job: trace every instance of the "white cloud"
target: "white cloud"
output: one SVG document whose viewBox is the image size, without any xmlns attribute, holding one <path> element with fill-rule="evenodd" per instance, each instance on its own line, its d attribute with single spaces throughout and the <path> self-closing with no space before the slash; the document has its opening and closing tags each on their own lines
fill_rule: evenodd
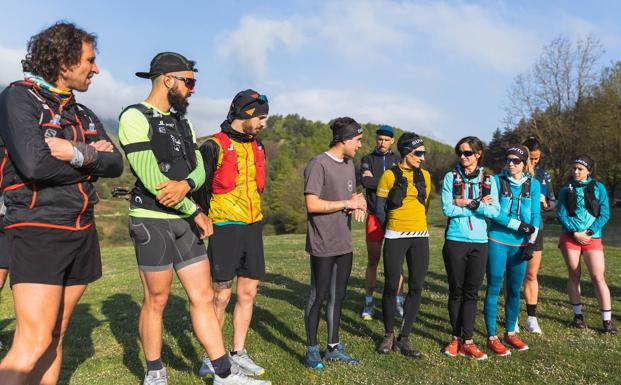
<svg viewBox="0 0 621 385">
<path fill-rule="evenodd" d="M 319 120 L 326 122 L 340 116 L 350 116 L 362 123 L 388 124 L 436 138 L 446 138 L 450 133 L 441 131 L 440 127 L 445 124 L 443 114 L 439 109 L 424 102 L 407 96 L 366 92 L 315 89 L 311 90 L 293 91 L 278 94 L 271 98 L 270 105 L 270 112 L 280 114 L 296 113 L 308 119 Z"/>
<path fill-rule="evenodd" d="M 229 34 L 218 39 L 219 54 L 226 59 L 234 60 L 244 71 L 252 74 L 258 78 L 264 78 L 267 73 L 268 54 L 275 49 L 282 47 L 289 50 L 294 50 L 302 44 L 306 39 L 303 33 L 296 27 L 292 21 L 286 21 L 263 19 L 253 16 L 244 16 L 241 20 L 238 28 Z"/>
</svg>

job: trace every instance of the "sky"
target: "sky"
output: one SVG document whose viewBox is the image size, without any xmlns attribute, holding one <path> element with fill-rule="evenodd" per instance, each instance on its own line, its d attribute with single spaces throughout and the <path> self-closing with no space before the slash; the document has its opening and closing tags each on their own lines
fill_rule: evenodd
<svg viewBox="0 0 621 385">
<path fill-rule="evenodd" d="M 503 128 L 509 90 L 516 76 L 529 70 L 540 55 L 543 47 L 560 35 L 575 41 L 590 34 L 600 40 L 605 51 L 598 65 L 606 66 L 621 59 L 621 1 L 398 1 L 394 0 L 322 1 L 263 1 L 187 0 L 182 2 L 127 0 L 67 2 L 0 0 L 4 20 L 0 25 L 0 85 L 22 78 L 20 61 L 23 57 L 29 37 L 58 20 L 67 20 L 98 36 L 98 64 L 102 72 L 95 77 L 88 93 L 76 95 L 81 102 L 88 105 L 102 118 L 116 118 L 124 107 L 145 99 L 151 82 L 135 77 L 134 72 L 147 70 L 154 55 L 162 51 L 176 51 L 197 62 L 197 91 L 190 100 L 189 116 L 200 135 L 214 133 L 225 117 L 231 100 L 238 91 L 251 88 L 269 96 L 271 114 L 296 113 L 308 119 L 327 121 L 340 116 L 350 116 L 362 123 L 387 124 L 435 138 L 450 144 L 467 135 L 475 135 L 488 142 L 495 128 Z"/>
</svg>

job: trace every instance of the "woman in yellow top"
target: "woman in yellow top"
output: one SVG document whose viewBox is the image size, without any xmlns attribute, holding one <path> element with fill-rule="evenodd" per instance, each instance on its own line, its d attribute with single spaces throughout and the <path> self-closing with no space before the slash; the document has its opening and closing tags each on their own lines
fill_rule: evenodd
<svg viewBox="0 0 621 385">
<path fill-rule="evenodd" d="M 426 218 L 431 188 L 430 173 L 420 167 L 425 155 L 425 148 L 422 138 L 415 134 L 406 132 L 399 138 L 397 146 L 402 159 L 398 165 L 384 172 L 378 183 L 376 203 L 376 214 L 385 231 L 383 248 L 385 281 L 382 301 L 383 319 L 385 330 L 385 336 L 378 348 L 378 352 L 386 354 L 393 350 L 413 358 L 420 358 L 421 353 L 410 345 L 409 335 L 419 309 L 424 278 L 427 272 L 429 259 L 428 231 Z M 408 292 L 404 306 L 404 318 L 397 338 L 393 337 L 395 306 L 395 297 L 397 293 L 404 257 L 408 267 Z"/>
</svg>

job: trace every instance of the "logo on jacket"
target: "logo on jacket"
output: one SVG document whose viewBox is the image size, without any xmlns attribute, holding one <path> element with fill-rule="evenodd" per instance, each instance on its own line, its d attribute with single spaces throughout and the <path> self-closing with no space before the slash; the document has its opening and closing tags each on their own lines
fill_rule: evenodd
<svg viewBox="0 0 621 385">
<path fill-rule="evenodd" d="M 45 130 L 44 137 L 47 138 L 56 137 L 57 131 L 51 128 L 49 128 Z"/>
<path fill-rule="evenodd" d="M 181 150 L 181 140 L 176 138 L 176 137 L 171 134 L 170 136 L 173 147 L 174 150 L 178 152 Z"/>
</svg>

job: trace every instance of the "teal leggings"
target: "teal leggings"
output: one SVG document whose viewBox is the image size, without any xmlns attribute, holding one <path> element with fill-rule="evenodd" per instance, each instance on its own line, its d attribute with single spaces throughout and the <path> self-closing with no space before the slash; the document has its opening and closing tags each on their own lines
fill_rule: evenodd
<svg viewBox="0 0 621 385">
<path fill-rule="evenodd" d="M 520 308 L 520 292 L 527 266 L 527 261 L 522 261 L 520 258 L 523 248 L 518 246 L 508 246 L 490 240 L 488 244 L 489 248 L 487 266 L 487 286 L 484 309 L 484 314 L 488 337 L 496 336 L 496 326 L 498 299 L 502 286 L 504 276 L 506 270 L 506 278 L 505 327 L 508 332 L 514 332 Z"/>
</svg>

